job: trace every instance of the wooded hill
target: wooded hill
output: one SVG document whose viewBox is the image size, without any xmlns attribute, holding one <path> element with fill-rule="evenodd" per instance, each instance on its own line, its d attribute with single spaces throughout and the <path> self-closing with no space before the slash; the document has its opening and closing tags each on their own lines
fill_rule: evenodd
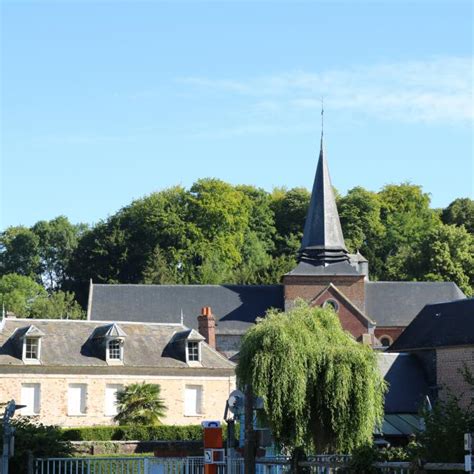
<svg viewBox="0 0 474 474">
<path fill-rule="evenodd" d="M 226 283 L 259 284 L 278 283 L 282 275 L 294 267 L 310 196 L 309 190 L 277 188 L 270 192 L 248 185 L 232 185 L 217 179 L 200 179 L 189 189 L 176 186 L 138 199 L 108 218 L 90 227 L 84 224 L 73 225 L 63 215 L 50 221 L 40 221 L 31 227 L 17 226 L 8 228 L 0 234 L 0 302 L 8 310 L 22 316 L 40 317 L 82 317 L 83 313 L 76 300 L 84 307 L 90 278 L 97 283 L 214 284 Z M 431 209 L 429 195 L 416 185 L 404 183 L 399 185 L 387 185 L 376 193 L 357 186 L 337 199 L 346 245 L 351 252 L 359 251 L 369 260 L 371 280 L 431 281 L 442 280 L 456 282 L 467 295 L 473 294 L 474 276 L 474 201 L 467 198 L 457 199 L 444 209 Z"/>
</svg>

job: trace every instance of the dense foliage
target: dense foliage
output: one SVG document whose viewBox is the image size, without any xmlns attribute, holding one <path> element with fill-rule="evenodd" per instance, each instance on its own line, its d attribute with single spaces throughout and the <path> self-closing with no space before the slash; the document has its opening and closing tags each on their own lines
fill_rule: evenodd
<svg viewBox="0 0 474 474">
<path fill-rule="evenodd" d="M 189 425 L 185 426 L 175 425 L 143 425 L 121 426 L 98 426 L 74 428 L 63 429 L 63 439 L 71 441 L 128 441 L 132 440 L 149 441 L 159 440 L 164 441 L 202 441 L 202 427 L 199 425 Z"/>
<path fill-rule="evenodd" d="M 167 409 L 160 395 L 161 388 L 159 384 L 144 383 L 134 383 L 127 386 L 122 390 L 117 393 L 117 408 L 118 412 L 114 419 L 121 425 L 159 425 Z"/>
<path fill-rule="evenodd" d="M 34 422 L 27 418 L 23 417 L 15 417 L 12 421 L 12 425 L 15 429 L 15 446 L 14 455 L 10 460 L 10 472 L 17 474 L 26 474 L 28 467 L 28 456 L 30 452 L 33 457 L 66 457 L 72 454 L 72 447 L 70 442 L 64 438 L 61 429 L 56 426 L 49 426 Z M 0 428 L 0 438 L 2 438 L 2 433 Z"/>
<path fill-rule="evenodd" d="M 16 312 L 21 316 L 37 316 L 54 317 L 60 312 L 78 315 L 71 307 L 71 296 L 65 293 L 48 303 L 43 298 L 41 312 L 29 309 L 37 297 L 29 298 L 34 283 L 40 285 L 51 295 L 72 291 L 76 299 L 85 307 L 90 279 L 98 283 L 212 284 L 227 283 L 263 284 L 278 283 L 282 275 L 294 267 L 311 194 L 305 188 L 276 188 L 271 192 L 248 185 L 232 185 L 216 179 L 201 179 L 188 190 L 178 186 L 154 193 L 137 200 L 90 228 L 82 224 L 73 225 L 64 216 L 48 221 L 41 221 L 29 228 L 22 226 L 9 227 L 0 234 L 0 277 L 15 274 L 29 279 L 31 285 L 22 284 L 14 297 L 9 296 L 10 289 L 0 288 L 0 294 L 7 310 Z M 429 196 L 418 186 L 405 183 L 398 185 L 388 185 L 378 192 L 372 192 L 360 187 L 353 188 L 344 196 L 338 196 L 338 206 L 347 247 L 352 253 L 358 250 L 369 260 L 371 280 L 450 280 L 456 282 L 466 294 L 471 295 L 474 282 L 474 201 L 466 198 L 456 200 L 443 210 L 431 209 Z"/>
<path fill-rule="evenodd" d="M 255 394 L 263 398 L 265 416 L 278 443 L 292 450 L 302 448 L 310 452 L 349 452 L 372 439 L 374 428 L 381 422 L 383 415 L 384 384 L 377 367 L 376 356 L 371 348 L 358 343 L 342 329 L 338 317 L 331 309 L 313 308 L 299 300 L 294 308 L 285 313 L 270 311 L 266 318 L 246 332 L 242 342 L 239 361 L 236 372 L 239 382 L 242 386 L 250 384 Z"/>
</svg>

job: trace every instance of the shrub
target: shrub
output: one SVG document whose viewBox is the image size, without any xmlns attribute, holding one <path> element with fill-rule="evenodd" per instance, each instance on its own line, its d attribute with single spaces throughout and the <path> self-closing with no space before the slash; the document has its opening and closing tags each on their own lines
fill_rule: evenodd
<svg viewBox="0 0 474 474">
<path fill-rule="evenodd" d="M 158 440 L 165 441 L 198 441 L 202 440 L 202 429 L 200 425 L 187 425 L 183 426 L 167 425 L 159 425 L 143 426 L 137 425 L 135 426 L 101 426 L 74 428 L 64 429 L 62 432 L 63 439 L 71 441 L 127 441 L 131 440 L 150 441 Z"/>
</svg>

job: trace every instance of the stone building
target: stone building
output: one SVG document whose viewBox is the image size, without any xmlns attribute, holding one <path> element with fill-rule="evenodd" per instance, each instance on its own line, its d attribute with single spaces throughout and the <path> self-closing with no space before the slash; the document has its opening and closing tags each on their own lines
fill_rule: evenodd
<svg viewBox="0 0 474 474">
<path fill-rule="evenodd" d="M 470 298 L 446 303 L 428 305 L 422 310 L 389 349 L 389 351 L 408 353 L 416 357 L 424 369 L 430 390 L 430 395 L 433 399 L 438 396 L 442 399 L 446 397 L 449 391 L 461 397 L 463 403 L 467 405 L 474 400 L 474 386 L 467 381 L 465 374 L 466 370 L 474 377 L 474 298 Z"/>
<path fill-rule="evenodd" d="M 199 333 L 178 323 L 143 323 L 64 320 L 51 320 L 4 318 L 0 324 L 0 401 L 13 399 L 26 406 L 20 413 L 37 417 L 40 422 L 68 427 L 114 424 L 113 418 L 117 411 L 116 393 L 131 383 L 147 382 L 160 385 L 162 397 L 167 408 L 163 422 L 167 424 L 198 424 L 205 419 L 221 419 L 229 393 L 235 388 L 234 364 L 208 345 Z"/>
<path fill-rule="evenodd" d="M 90 321 L 99 320 L 156 322 L 177 321 L 183 315 L 186 326 L 198 329 L 196 317 L 200 308 L 210 306 L 215 318 L 215 334 L 216 348 L 228 357 L 233 357 L 238 353 L 241 336 L 259 317 L 263 317 L 269 308 L 284 310 L 290 307 L 297 298 L 302 298 L 314 305 L 331 305 L 339 315 L 343 327 L 358 340 L 387 347 L 392 344 L 418 313 L 427 304 L 440 303 L 464 298 L 463 292 L 452 282 L 390 282 L 370 281 L 369 262 L 360 253 L 349 254 L 345 245 L 328 168 L 322 136 L 321 146 L 314 184 L 296 268 L 282 277 L 282 284 L 265 286 L 235 285 L 119 285 L 93 284 L 91 281 L 87 316 Z"/>
</svg>

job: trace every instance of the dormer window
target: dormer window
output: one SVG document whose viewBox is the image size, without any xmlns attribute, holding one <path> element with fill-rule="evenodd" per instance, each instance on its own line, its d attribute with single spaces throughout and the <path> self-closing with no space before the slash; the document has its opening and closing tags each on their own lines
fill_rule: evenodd
<svg viewBox="0 0 474 474">
<path fill-rule="evenodd" d="M 105 360 L 108 365 L 124 365 L 124 354 L 125 340 L 127 335 L 119 325 L 115 323 L 111 324 L 97 327 L 91 337 L 91 338 L 101 348 L 102 356 L 103 358 L 105 354 Z"/>
<path fill-rule="evenodd" d="M 190 362 L 200 362 L 200 342 L 196 341 L 188 341 L 187 344 L 187 361 Z"/>
<path fill-rule="evenodd" d="M 44 333 L 34 326 L 30 326 L 26 329 L 27 330 L 23 329 L 24 332 L 22 336 L 22 359 L 25 364 L 40 364 L 41 354 L 41 340 L 44 335 Z"/>
<path fill-rule="evenodd" d="M 119 339 L 113 339 L 108 341 L 107 345 L 108 357 L 106 357 L 110 360 L 119 361 L 123 360 L 123 344 L 121 340 Z"/>
<path fill-rule="evenodd" d="M 40 339 L 39 338 L 27 337 L 29 338 L 25 338 L 25 359 L 28 360 L 39 360 Z"/>
</svg>

